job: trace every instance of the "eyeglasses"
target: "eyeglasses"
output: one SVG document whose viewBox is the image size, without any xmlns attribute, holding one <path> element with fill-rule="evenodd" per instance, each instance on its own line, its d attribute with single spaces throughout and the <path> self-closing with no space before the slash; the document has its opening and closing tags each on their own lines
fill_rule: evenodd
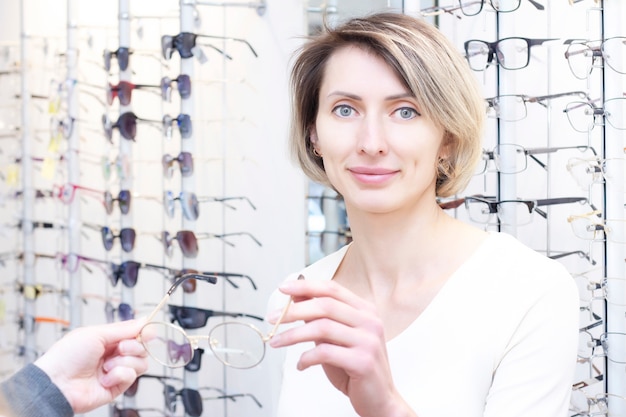
<svg viewBox="0 0 626 417">
<path fill-rule="evenodd" d="M 185 74 L 180 74 L 179 76 L 173 79 L 166 76 L 162 77 L 160 85 L 162 99 L 165 101 L 171 101 L 172 84 L 177 82 L 177 88 L 181 99 L 188 99 L 191 95 L 191 81 L 189 75 Z"/>
<path fill-rule="evenodd" d="M 127 155 L 119 155 L 111 162 L 108 157 L 104 156 L 101 157 L 101 163 L 102 173 L 104 180 L 108 181 L 111 177 L 112 168 L 115 168 L 117 175 L 118 179 L 123 180 L 129 178 L 130 168 L 130 162 Z"/>
<path fill-rule="evenodd" d="M 539 207 L 551 205 L 573 203 L 577 202 L 582 204 L 588 202 L 587 198 L 581 197 L 573 197 L 553 198 L 534 200 L 505 200 L 497 201 L 478 196 L 465 197 L 465 206 L 468 212 L 470 219 L 474 222 L 487 225 L 492 224 L 499 224 L 518 225 L 524 225 L 529 224 L 532 220 L 532 213 L 536 212 L 544 218 L 547 218 L 547 213 L 539 209 Z"/>
<path fill-rule="evenodd" d="M 572 74 L 579 79 L 587 79 L 596 65 L 596 60 L 602 58 L 604 63 L 610 68 L 620 74 L 626 74 L 626 63 L 624 56 L 626 53 L 626 37 L 614 37 L 608 38 L 603 41 L 592 41 L 573 39 L 566 40 L 564 43 L 568 45 L 565 55 Z M 593 45 L 599 43 L 599 45 Z"/>
<path fill-rule="evenodd" d="M 577 284 L 581 302 L 588 303 L 594 300 L 606 300 L 607 302 L 616 306 L 623 306 L 625 305 L 621 297 L 621 290 L 626 288 L 626 278 L 608 277 L 604 277 L 599 281 L 595 281 L 588 277 L 587 272 L 579 274 L 573 274 L 572 276 Z"/>
<path fill-rule="evenodd" d="M 130 304 L 126 303 L 119 303 L 118 307 L 114 307 L 110 301 L 105 302 L 105 313 L 108 324 L 114 322 L 115 318 L 115 313 L 117 310 L 119 320 L 124 321 L 134 319 L 134 310 Z"/>
<path fill-rule="evenodd" d="M 63 326 L 63 329 L 68 329 L 70 325 L 69 321 L 62 319 L 53 317 L 45 316 L 20 315 L 18 318 L 17 323 L 19 329 L 24 330 L 29 333 L 34 332 L 34 328 L 36 324 L 42 323 L 55 324 L 59 324 Z"/>
<path fill-rule="evenodd" d="M 148 318 L 147 322 L 143 327 L 138 336 L 139 341 L 143 344 L 149 354 L 159 363 L 170 368 L 182 367 L 191 361 L 194 352 L 198 347 L 200 340 L 208 340 L 210 349 L 219 361 L 228 366 L 243 369 L 251 368 L 259 364 L 264 359 L 266 344 L 276 333 L 293 300 L 291 296 L 283 309 L 281 314 L 270 332 L 265 335 L 257 328 L 249 323 L 239 322 L 226 322 L 219 324 L 211 329 L 208 335 L 189 335 L 180 327 L 170 323 L 151 321 L 156 314 L 167 302 L 172 292 L 185 278 L 185 275 L 176 281 L 152 314 Z M 305 279 L 301 274 L 297 279 Z"/>
<path fill-rule="evenodd" d="M 190 152 L 182 151 L 175 158 L 169 154 L 163 155 L 162 160 L 162 165 L 163 173 L 164 177 L 169 179 L 173 177 L 174 170 L 173 167 L 174 163 L 178 163 L 181 175 L 184 177 L 188 177 L 192 175 L 194 167 L 192 154 Z"/>
<path fill-rule="evenodd" d="M 254 56 L 258 57 L 256 52 L 249 42 L 244 39 L 197 34 L 188 32 L 182 32 L 174 36 L 168 35 L 163 35 L 161 39 L 162 55 L 164 59 L 168 60 L 172 57 L 174 50 L 177 50 L 183 59 L 190 58 L 196 54 L 197 52 L 196 44 L 197 38 L 216 39 L 229 40 L 239 42 L 246 44 Z M 221 50 L 211 45 L 206 45 L 216 50 L 226 57 L 231 58 Z"/>
<path fill-rule="evenodd" d="M 117 57 L 119 67 L 121 71 L 125 71 L 128 67 L 129 61 L 129 55 L 132 54 L 128 47 L 120 47 L 114 51 L 107 50 L 109 49 L 104 49 L 103 54 L 104 67 L 106 71 L 110 71 L 111 67 L 111 57 Z"/>
<path fill-rule="evenodd" d="M 554 38 L 542 39 L 533 39 L 518 37 L 511 37 L 498 40 L 494 42 L 488 42 L 481 40 L 469 40 L 464 43 L 464 47 L 467 59 L 471 69 L 475 71 L 483 71 L 490 65 L 499 64 L 503 69 L 510 70 L 516 70 L 524 68 L 529 65 L 531 47 L 541 45 L 545 42 L 559 39 Z"/>
<path fill-rule="evenodd" d="M 537 103 L 545 107 L 548 107 L 543 103 L 547 100 L 570 96 L 576 96 L 582 99 L 589 99 L 589 97 L 584 91 L 572 91 L 568 92 L 534 97 L 523 95 L 502 95 L 484 99 L 487 103 L 487 116 L 491 118 L 498 118 L 503 121 L 509 122 L 513 122 L 525 119 L 527 116 L 527 107 L 526 103 Z"/>
<path fill-rule="evenodd" d="M 114 124 L 106 113 L 102 118 L 102 124 L 106 138 L 111 142 L 113 129 L 117 128 L 120 132 L 120 134 L 124 139 L 131 140 L 135 139 L 137 131 L 137 121 L 160 124 L 160 121 L 139 118 L 134 112 L 125 112 L 119 116 L 118 120 Z"/>
<path fill-rule="evenodd" d="M 593 337 L 589 332 L 582 332 L 579 343 L 579 356 L 584 357 L 603 356 L 615 363 L 626 364 L 626 351 L 623 347 L 626 340 L 626 333 L 612 332 L 604 332 L 597 338 Z M 598 347 L 602 347 L 602 353 L 598 354 L 594 349 Z"/>
<path fill-rule="evenodd" d="M 175 121 L 177 125 L 182 139 L 186 139 L 192 137 L 192 124 L 191 120 L 190 115 L 186 114 L 180 114 L 175 118 L 170 117 L 172 116 L 165 114 L 162 119 L 162 123 L 163 133 L 166 138 L 172 138 L 172 126 Z"/>
<path fill-rule="evenodd" d="M 56 195 L 64 204 L 68 204 L 72 203 L 75 197 L 76 191 L 77 189 L 93 197 L 98 198 L 103 195 L 103 191 L 80 185 L 71 183 L 66 183 L 61 186 L 55 185 L 53 187 L 53 193 L 50 195 Z"/>
<path fill-rule="evenodd" d="M 571 215 L 566 219 L 570 224 L 575 235 L 583 240 L 600 241 L 606 240 L 617 243 L 626 243 L 626 237 L 624 233 L 626 221 L 619 219 L 600 219 L 601 211 L 596 210 L 582 215 Z M 623 233 L 613 233 L 620 230 Z"/>
<path fill-rule="evenodd" d="M 148 374 L 143 374 L 138 376 L 128 389 L 124 392 L 124 396 L 129 397 L 134 397 L 138 391 L 139 383 L 140 379 L 155 379 L 164 384 L 163 380 L 174 380 L 182 382 L 183 380 L 180 378 L 172 376 L 163 376 Z"/>
<path fill-rule="evenodd" d="M 57 288 L 51 285 L 47 284 L 25 284 L 17 282 L 15 285 L 15 290 L 22 295 L 25 299 L 32 300 L 36 300 L 41 296 L 47 294 L 54 294 L 67 295 L 68 291 L 63 289 Z"/>
<path fill-rule="evenodd" d="M 115 97 L 118 97 L 120 104 L 125 105 L 129 105 L 131 101 L 132 96 L 132 92 L 134 89 L 155 88 L 160 88 L 160 85 L 154 85 L 136 84 L 126 81 L 119 81 L 118 85 L 113 85 L 109 83 L 106 88 L 106 92 L 107 104 L 112 105 Z"/>
<path fill-rule="evenodd" d="M 116 406 L 113 407 L 112 414 L 113 417 L 140 417 L 140 411 L 142 412 L 146 411 L 147 412 L 157 412 L 164 416 L 170 417 L 165 413 L 162 409 L 154 408 L 143 408 L 135 409 L 127 408 L 121 409 Z"/>
<path fill-rule="evenodd" d="M 589 158 L 570 158 L 565 166 L 567 170 L 582 189 L 588 190 L 592 184 L 607 182 L 617 179 L 612 174 L 614 166 L 616 172 L 621 172 L 624 162 L 623 158 L 600 159 L 598 156 Z"/>
<path fill-rule="evenodd" d="M 231 318 L 244 317 L 251 318 L 259 321 L 263 321 L 262 317 L 257 316 L 244 313 L 212 310 L 193 307 L 172 305 L 168 305 L 170 322 L 174 323 L 175 321 L 184 329 L 197 329 L 206 326 L 208 319 L 212 317 L 233 317 Z"/>
<path fill-rule="evenodd" d="M 589 394 L 582 390 L 578 389 L 572 391 L 570 410 L 574 414 L 570 413 L 569 415 L 577 417 L 581 417 L 618 416 L 624 413 L 620 412 L 626 409 L 626 397 L 611 393 Z M 613 410 L 619 410 L 615 414 Z"/>
<path fill-rule="evenodd" d="M 505 1 L 497 0 L 489 0 L 489 3 L 494 10 L 501 13 L 504 13 L 516 11 L 521 5 L 521 0 L 509 0 Z M 471 1 L 460 0 L 459 3 L 461 11 L 465 16 L 474 16 L 480 13 L 487 0 Z M 533 0 L 528 0 L 537 10 L 544 10 L 545 7 Z"/>
<path fill-rule="evenodd" d="M 183 256 L 189 258 L 196 258 L 198 254 L 198 239 L 216 238 L 221 240 L 226 244 L 230 246 L 234 246 L 234 244 L 224 239 L 229 236 L 244 235 L 249 235 L 257 244 L 261 244 L 253 236 L 245 232 L 237 232 L 222 234 L 205 233 L 197 234 L 190 230 L 180 230 L 173 236 L 169 231 L 163 231 L 160 235 L 160 239 L 164 247 L 166 255 L 171 257 L 173 253 L 173 242 L 174 240 L 178 241 L 178 245 L 181 249 Z"/>
<path fill-rule="evenodd" d="M 128 214 L 130 208 L 131 200 L 132 196 L 130 190 L 120 190 L 117 198 L 113 198 L 113 197 L 110 191 L 104 191 L 104 204 L 107 214 L 111 214 L 113 210 L 113 202 L 117 201 L 122 214 Z"/>
<path fill-rule="evenodd" d="M 110 251 L 112 249 L 115 238 L 119 238 L 121 243 L 122 249 L 125 252 L 131 252 L 134 248 L 136 233 L 135 229 L 131 228 L 121 228 L 117 234 L 108 226 L 104 226 L 100 228 L 103 245 L 106 251 Z"/>
<path fill-rule="evenodd" d="M 172 191 L 166 190 L 163 194 L 163 203 L 166 215 L 171 218 L 173 218 L 175 213 L 175 202 L 179 201 L 182 209 L 183 215 L 187 220 L 194 221 L 198 219 L 199 215 L 199 203 L 204 202 L 221 202 L 230 209 L 237 209 L 233 206 L 226 204 L 226 201 L 235 200 L 246 200 L 255 211 L 257 209 L 247 197 L 202 197 L 198 198 L 195 193 L 187 191 L 182 191 L 176 197 Z"/>
<path fill-rule="evenodd" d="M 603 125 L 602 121 L 597 119 L 602 117 L 614 128 L 620 130 L 626 130 L 626 98 L 619 98 L 614 98 L 604 101 L 604 108 L 595 106 L 592 102 L 572 102 L 568 104 L 564 110 L 571 125 L 577 131 L 583 133 L 588 133 L 597 125 Z"/>
<path fill-rule="evenodd" d="M 592 148 L 588 146 L 571 146 L 555 147 L 533 148 L 527 148 L 514 144 L 498 144 L 491 151 L 483 150 L 482 159 L 483 163 L 478 164 L 475 175 L 486 173 L 489 161 L 493 159 L 496 170 L 502 174 L 513 174 L 521 172 L 527 169 L 528 164 L 527 159 L 530 158 L 541 166 L 542 168 L 547 169 L 547 165 L 535 157 L 535 155 L 542 154 L 554 153 L 560 150 L 576 149 L 582 152 Z"/>
<path fill-rule="evenodd" d="M 193 417 L 198 417 L 202 415 L 203 411 L 203 400 L 210 400 L 227 399 L 234 401 L 239 397 L 247 396 L 253 399 L 258 406 L 261 407 L 261 405 L 257 399 L 251 394 L 227 394 L 221 389 L 213 387 L 201 387 L 197 389 L 185 388 L 178 390 L 170 385 L 164 385 L 164 393 L 166 408 L 172 413 L 176 412 L 176 401 L 178 397 L 181 397 L 186 415 Z M 206 391 L 204 390 L 217 391 L 219 395 L 212 397 L 202 397 L 199 391 Z"/>
<path fill-rule="evenodd" d="M 189 268 L 185 268 L 180 270 L 170 270 L 174 273 L 173 276 L 174 280 L 185 274 L 193 273 L 214 276 L 224 278 L 231 286 L 238 289 L 239 285 L 232 280 L 235 278 L 245 279 L 250 282 L 250 284 L 254 290 L 257 290 L 257 286 L 253 280 L 249 275 L 237 273 L 226 272 L 201 271 Z M 194 293 L 196 289 L 196 281 L 193 279 L 189 279 L 181 285 L 185 293 Z"/>
</svg>

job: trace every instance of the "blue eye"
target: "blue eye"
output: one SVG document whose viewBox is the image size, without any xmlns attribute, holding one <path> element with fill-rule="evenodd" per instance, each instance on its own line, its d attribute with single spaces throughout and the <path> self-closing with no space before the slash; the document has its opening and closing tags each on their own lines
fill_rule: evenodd
<svg viewBox="0 0 626 417">
<path fill-rule="evenodd" d="M 403 107 L 395 111 L 399 115 L 399 117 L 405 120 L 409 120 L 419 115 L 419 113 L 414 109 L 407 107 Z"/>
<path fill-rule="evenodd" d="M 347 105 L 339 105 L 333 109 L 333 113 L 341 117 L 348 117 L 352 115 L 354 111 L 355 110 L 351 107 Z"/>
</svg>

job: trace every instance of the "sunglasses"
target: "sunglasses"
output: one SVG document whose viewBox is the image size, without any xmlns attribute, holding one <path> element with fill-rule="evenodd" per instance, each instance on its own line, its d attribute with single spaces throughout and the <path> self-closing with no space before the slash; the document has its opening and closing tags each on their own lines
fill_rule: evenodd
<svg viewBox="0 0 626 417">
<path fill-rule="evenodd" d="M 209 318 L 214 317 L 233 317 L 231 318 L 244 317 L 251 318 L 256 320 L 263 321 L 262 317 L 257 316 L 244 313 L 212 310 L 193 307 L 172 305 L 168 305 L 170 322 L 174 324 L 175 320 L 183 329 L 196 329 L 205 327 Z"/>
<path fill-rule="evenodd" d="M 161 122 L 154 120 L 140 118 L 133 112 L 125 112 L 119 116 L 118 120 L 114 124 L 106 113 L 102 118 L 102 123 L 106 138 L 111 142 L 112 142 L 113 129 L 117 128 L 120 132 L 120 135 L 125 139 L 134 141 L 137 133 L 137 121 L 140 121 L 152 123 L 161 123 Z"/>
<path fill-rule="evenodd" d="M 162 119 L 162 127 L 164 136 L 169 139 L 172 137 L 172 126 L 175 122 L 179 129 L 180 134 L 182 139 L 186 139 L 192 137 L 192 124 L 191 120 L 190 115 L 186 114 L 180 114 L 175 118 L 170 117 L 172 116 L 165 114 Z"/>
<path fill-rule="evenodd" d="M 110 251 L 112 249 L 115 238 L 119 238 L 121 243 L 122 249 L 125 252 L 131 252 L 134 248 L 136 233 L 135 229 L 131 228 L 124 228 L 120 229 L 119 233 L 115 234 L 112 229 L 107 226 L 103 226 L 100 230 L 103 244 L 106 251 Z"/>
<path fill-rule="evenodd" d="M 117 50 L 113 51 L 106 49 L 103 52 L 103 56 L 104 66 L 106 71 L 110 71 L 111 67 L 111 57 L 117 57 L 119 67 L 121 71 L 125 71 L 128 67 L 129 61 L 129 56 L 133 52 L 127 47 L 119 47 Z"/>
<path fill-rule="evenodd" d="M 197 38 L 215 39 L 230 40 L 246 44 L 254 56 L 258 57 L 256 52 L 249 42 L 244 39 L 218 36 L 204 35 L 187 32 L 182 32 L 174 36 L 168 35 L 163 35 L 161 39 L 161 47 L 163 59 L 170 60 L 175 50 L 179 52 L 181 58 L 186 59 L 200 53 L 197 47 Z M 223 55 L 228 59 L 233 59 L 222 50 L 221 50 L 212 45 L 208 44 L 207 46 L 217 51 Z"/>
<path fill-rule="evenodd" d="M 104 204 L 106 212 L 110 215 L 113 210 L 113 202 L 117 201 L 122 214 L 128 214 L 130 209 L 131 197 L 131 192 L 128 190 L 121 190 L 118 194 L 117 198 L 113 198 L 111 192 L 107 191 L 104 192 Z"/>
<path fill-rule="evenodd" d="M 138 377 L 124 393 L 124 396 L 129 397 L 134 397 L 138 391 L 139 383 L 140 379 L 156 379 L 163 383 L 164 380 L 174 380 L 182 382 L 183 380 L 180 378 L 172 376 L 163 376 L 148 374 L 143 374 Z"/>
<path fill-rule="evenodd" d="M 170 412 L 175 413 L 177 404 L 178 396 L 182 399 L 183 406 L 186 414 L 192 417 L 198 417 L 202 415 L 203 411 L 203 400 L 213 400 L 228 399 L 235 402 L 237 398 L 246 396 L 251 398 L 259 407 L 263 407 L 258 400 L 251 394 L 228 394 L 219 388 L 213 387 L 201 387 L 197 389 L 185 388 L 177 391 L 175 387 L 165 384 L 164 390 L 165 405 Z M 219 395 L 211 397 L 202 397 L 199 391 L 216 391 Z"/>
<path fill-rule="evenodd" d="M 165 154 L 162 158 L 162 165 L 163 173 L 164 177 L 170 179 L 173 177 L 174 169 L 173 167 L 174 163 L 178 163 L 181 175 L 184 177 L 188 177 L 192 175 L 194 170 L 193 157 L 190 152 L 183 151 L 179 153 L 175 158 L 169 154 Z"/>
<path fill-rule="evenodd" d="M 256 210 L 256 208 L 248 198 L 243 196 L 229 197 L 198 197 L 195 193 L 187 191 L 182 191 L 177 196 L 171 191 L 168 190 L 163 192 L 163 203 L 165 212 L 168 217 L 173 218 L 175 213 L 176 200 L 180 202 L 184 218 L 191 221 L 197 220 L 199 216 L 199 203 L 204 202 L 221 202 L 227 207 L 234 210 L 237 208 L 226 203 L 228 200 L 246 200 L 253 209 Z"/>
<path fill-rule="evenodd" d="M 118 85 L 112 85 L 111 83 L 107 83 L 106 92 L 107 103 L 112 106 L 114 98 L 117 97 L 122 105 L 129 105 L 131 101 L 132 96 L 132 92 L 134 89 L 155 88 L 160 88 L 160 85 L 154 85 L 136 84 L 126 81 L 119 81 Z"/>
<path fill-rule="evenodd" d="M 181 99 L 188 99 L 191 95 L 191 83 L 190 76 L 186 74 L 180 74 L 177 78 L 171 79 L 170 77 L 164 76 L 161 80 L 160 86 L 161 90 L 161 96 L 164 101 L 172 102 L 171 101 L 172 84 L 177 83 L 177 88 Z"/>
<path fill-rule="evenodd" d="M 257 287 L 255 283 L 252 278 L 248 275 L 238 273 L 222 272 L 208 272 L 195 270 L 195 269 L 186 268 L 174 272 L 173 278 L 177 279 L 183 275 L 193 273 L 214 276 L 223 278 L 227 282 L 233 287 L 238 289 L 239 285 L 233 281 L 233 278 L 240 278 L 248 280 L 253 289 L 257 291 Z M 182 285 L 183 290 L 187 293 L 191 293 L 195 292 L 196 288 L 196 281 L 193 279 L 187 279 Z"/>
<path fill-rule="evenodd" d="M 130 304 L 126 303 L 119 303 L 118 307 L 114 307 L 110 301 L 105 302 L 105 315 L 108 323 L 111 323 L 115 321 L 115 313 L 117 310 L 119 320 L 124 321 L 134 319 L 134 310 Z"/>
</svg>

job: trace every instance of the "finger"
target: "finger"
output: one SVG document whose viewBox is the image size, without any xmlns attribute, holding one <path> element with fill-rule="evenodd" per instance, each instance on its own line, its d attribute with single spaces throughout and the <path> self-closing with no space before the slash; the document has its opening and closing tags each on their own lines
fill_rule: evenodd
<svg viewBox="0 0 626 417">
<path fill-rule="evenodd" d="M 369 328 L 379 320 L 375 309 L 373 305 L 369 303 L 363 303 L 359 308 L 352 305 L 330 297 L 321 297 L 293 303 L 283 318 L 282 323 L 288 323 L 302 320 L 307 322 L 323 318 L 328 318 L 346 325 L 352 327 L 364 326 Z"/>
<path fill-rule="evenodd" d="M 148 353 L 142 343 L 141 343 L 135 339 L 127 339 L 119 342 L 117 351 L 119 355 L 126 356 L 148 357 Z"/>
<path fill-rule="evenodd" d="M 146 357 L 130 356 L 116 356 L 106 360 L 103 365 L 103 369 L 106 374 L 114 373 L 119 371 L 115 371 L 116 368 L 124 368 L 133 369 L 137 375 L 144 373 L 148 367 L 148 361 Z"/>
<path fill-rule="evenodd" d="M 114 368 L 109 372 L 101 376 L 100 381 L 101 385 L 107 389 L 112 390 L 113 398 L 127 390 L 132 384 L 143 372 L 139 372 L 133 367 L 118 366 Z"/>
<path fill-rule="evenodd" d="M 329 343 L 341 346 L 351 346 L 359 344 L 360 336 L 361 331 L 329 319 L 323 318 L 308 322 L 300 326 L 294 327 L 275 335 L 270 341 L 271 347 L 282 347 L 304 342 Z"/>
<path fill-rule="evenodd" d="M 101 325 L 97 327 L 96 335 L 98 335 L 105 345 L 117 343 L 122 340 L 135 338 L 145 323 L 145 319 L 132 319 L 134 320 L 129 320 Z"/>
</svg>

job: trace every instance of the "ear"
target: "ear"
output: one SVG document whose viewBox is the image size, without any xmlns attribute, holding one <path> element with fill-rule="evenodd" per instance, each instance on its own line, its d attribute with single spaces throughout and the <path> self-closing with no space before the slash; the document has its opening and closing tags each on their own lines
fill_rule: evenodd
<svg viewBox="0 0 626 417">
<path fill-rule="evenodd" d="M 450 157 L 451 153 L 451 140 L 447 137 L 449 136 L 445 135 L 440 146 L 438 154 L 438 159 L 441 160 L 446 160 Z"/>
<path fill-rule="evenodd" d="M 318 144 L 319 143 L 315 125 L 312 125 L 309 130 L 309 142 L 310 140 L 312 150 L 313 150 L 319 153 L 319 149 Z"/>
</svg>

